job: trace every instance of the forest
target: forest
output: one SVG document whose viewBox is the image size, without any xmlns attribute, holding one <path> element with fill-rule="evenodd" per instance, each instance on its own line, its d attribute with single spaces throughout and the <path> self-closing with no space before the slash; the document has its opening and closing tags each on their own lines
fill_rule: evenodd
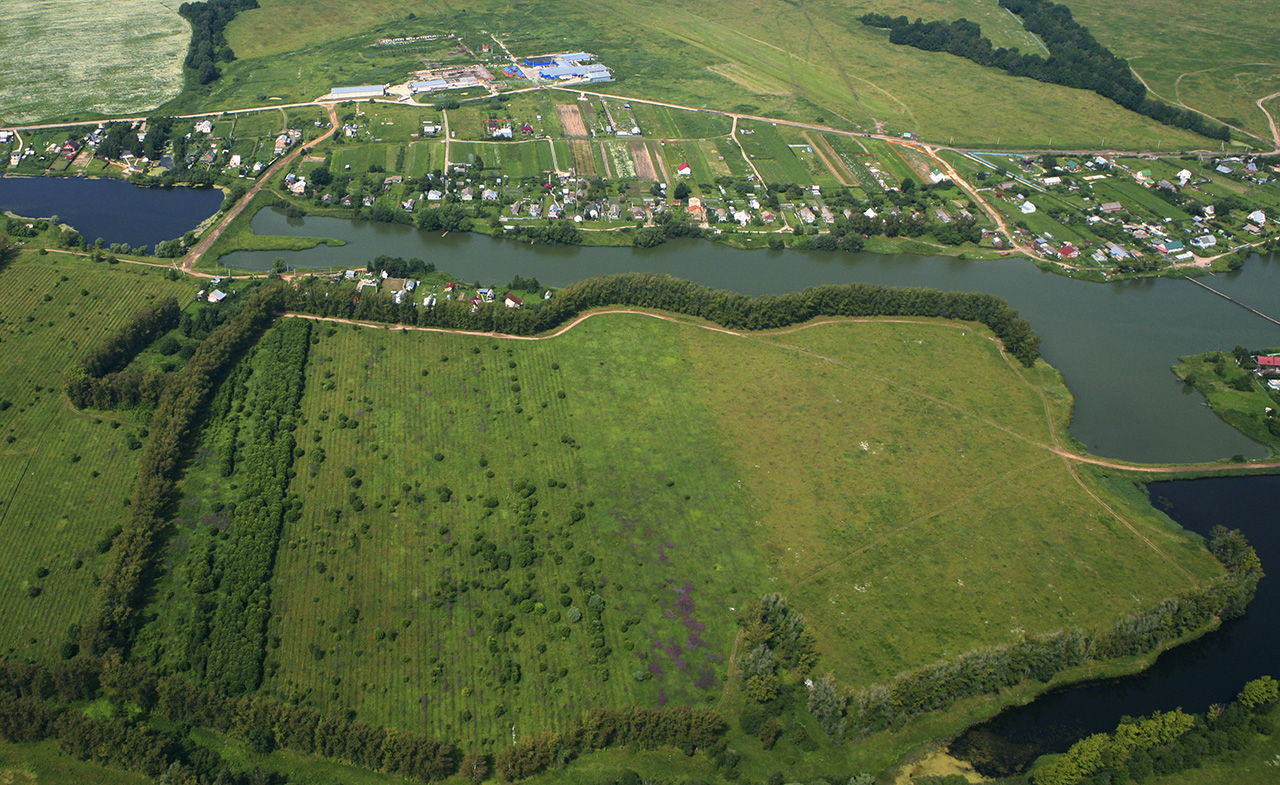
<svg viewBox="0 0 1280 785">
<path fill-rule="evenodd" d="M 1047 59 L 1037 54 L 1022 53 L 1016 48 L 994 47 L 975 22 L 962 18 L 953 22 L 910 20 L 905 16 L 892 17 L 886 14 L 868 13 L 858 19 L 865 25 L 890 30 L 890 43 L 957 55 L 984 66 L 1002 69 L 1012 75 L 1094 92 L 1126 108 L 1171 126 L 1187 129 L 1208 137 L 1228 141 L 1231 129 L 1224 125 L 1214 125 L 1197 112 L 1172 106 L 1148 96 L 1146 88 L 1132 71 L 1128 63 L 1099 43 L 1087 28 L 1075 21 L 1068 6 L 1048 0 L 999 0 L 1001 6 L 1021 19 L 1026 29 L 1040 38 L 1050 53 Z"/>
<path fill-rule="evenodd" d="M 228 44 L 224 34 L 225 28 L 238 12 L 259 7 L 257 0 L 207 0 L 203 2 L 183 2 L 177 10 L 192 25 L 192 40 L 184 65 L 194 76 L 199 85 L 208 85 L 222 75 L 217 63 L 234 60 L 234 54 Z"/>
</svg>

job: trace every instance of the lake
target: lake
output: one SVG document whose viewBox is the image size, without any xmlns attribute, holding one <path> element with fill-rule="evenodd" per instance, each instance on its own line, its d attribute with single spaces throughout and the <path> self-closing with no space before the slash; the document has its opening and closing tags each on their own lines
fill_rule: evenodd
<svg viewBox="0 0 1280 785">
<path fill-rule="evenodd" d="M 66 177 L 7 177 L 0 177 L 0 211 L 9 211 L 29 218 L 49 218 L 56 215 L 62 223 L 70 224 L 90 243 L 101 237 L 107 244 L 126 243 L 134 247 L 145 245 L 151 247 L 162 241 L 178 238 L 218 211 L 223 200 L 223 193 L 213 188 L 143 188 L 121 180 Z"/>
</svg>

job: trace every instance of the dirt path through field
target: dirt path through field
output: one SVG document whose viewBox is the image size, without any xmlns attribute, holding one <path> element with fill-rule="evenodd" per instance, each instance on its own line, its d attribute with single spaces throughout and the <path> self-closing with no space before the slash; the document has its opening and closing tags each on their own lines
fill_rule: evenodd
<svg viewBox="0 0 1280 785">
<path fill-rule="evenodd" d="M 579 107 L 575 105 L 556 104 L 555 109 L 561 126 L 566 136 L 573 138 L 585 138 L 589 136 Z"/>
<path fill-rule="evenodd" d="M 628 148 L 635 165 L 637 178 L 642 180 L 651 181 L 659 180 L 654 164 L 647 146 L 642 142 L 630 142 Z"/>
<path fill-rule="evenodd" d="M 658 176 L 654 178 L 664 183 L 668 182 L 668 174 L 671 170 L 667 168 L 665 161 L 661 152 L 659 152 L 659 148 L 655 146 L 651 151 L 651 155 L 657 160 L 654 164 Z"/>
<path fill-rule="evenodd" d="M 603 163 L 606 178 L 612 179 L 614 175 L 612 175 L 610 158 L 608 152 L 604 147 L 603 143 L 599 143 L 599 147 L 601 154 L 601 159 Z"/>
<path fill-rule="evenodd" d="M 817 155 L 841 185 L 848 186 L 855 185 L 856 181 L 843 165 L 837 163 L 839 159 L 821 134 L 817 135 L 817 140 L 806 131 L 803 135 Z"/>
</svg>

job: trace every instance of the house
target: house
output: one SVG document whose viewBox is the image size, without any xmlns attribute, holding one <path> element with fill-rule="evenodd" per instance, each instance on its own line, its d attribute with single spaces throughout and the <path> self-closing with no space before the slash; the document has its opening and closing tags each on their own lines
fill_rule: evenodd
<svg viewBox="0 0 1280 785">
<path fill-rule="evenodd" d="M 1120 202 L 1108 202 L 1106 203 L 1102 203 L 1099 208 L 1103 213 L 1112 213 L 1121 211 L 1123 208 Z"/>
<path fill-rule="evenodd" d="M 207 301 L 210 303 L 220 303 L 226 298 L 227 294 L 217 289 L 215 289 L 207 295 Z"/>
<path fill-rule="evenodd" d="M 356 270 L 345 270 L 344 277 L 348 280 L 353 280 L 356 276 Z"/>
<path fill-rule="evenodd" d="M 307 186 L 306 178 L 296 178 L 293 183 L 288 186 L 289 191 L 296 195 L 301 195 L 305 193 Z"/>
<path fill-rule="evenodd" d="M 1063 245 L 1057 252 L 1060 257 L 1066 259 L 1078 257 L 1080 254 L 1079 250 L 1069 243 Z"/>
<path fill-rule="evenodd" d="M 1243 227 L 1244 231 L 1255 235 L 1259 235 L 1263 232 L 1259 227 L 1251 223 L 1246 223 Z"/>
<path fill-rule="evenodd" d="M 1269 372 L 1280 371 L 1280 356 L 1259 355 L 1255 357 L 1255 361 L 1260 371 Z"/>
<path fill-rule="evenodd" d="M 496 201 L 499 199 L 499 195 L 497 191 L 490 188 L 485 188 L 482 193 L 482 201 Z"/>
<path fill-rule="evenodd" d="M 511 127 L 502 127 L 492 131 L 491 137 L 495 139 L 500 139 L 509 140 L 513 139 L 513 131 Z"/>
<path fill-rule="evenodd" d="M 436 136 L 441 132 L 442 126 L 435 123 L 423 123 L 422 130 L 422 134 L 425 136 Z"/>
<path fill-rule="evenodd" d="M 440 201 L 443 197 L 442 192 L 437 189 L 432 189 L 427 192 L 426 197 L 428 201 Z"/>
<path fill-rule="evenodd" d="M 237 167 L 241 166 L 242 160 L 241 154 L 232 154 L 229 160 L 229 165 L 232 167 Z"/>
<path fill-rule="evenodd" d="M 1215 246 L 1217 243 L 1217 238 L 1210 234 L 1206 234 L 1192 239 L 1190 242 L 1192 246 L 1203 249 Z"/>
<path fill-rule="evenodd" d="M 863 212 L 863 215 L 869 219 L 874 219 L 878 217 L 878 215 L 875 210 L 869 207 L 868 209 Z"/>
<path fill-rule="evenodd" d="M 433 293 L 426 296 L 423 301 L 423 307 L 433 308 L 436 304 L 437 300 L 437 295 Z"/>
<path fill-rule="evenodd" d="M 521 299 L 512 294 L 508 293 L 504 299 L 504 303 L 507 308 L 520 308 L 523 304 Z"/>
<path fill-rule="evenodd" d="M 210 120 L 203 120 L 194 124 L 194 132 L 207 135 L 212 133 L 213 125 Z"/>
<path fill-rule="evenodd" d="M 1219 165 L 1216 167 L 1216 171 L 1222 174 L 1228 175 L 1233 174 L 1233 170 L 1225 165 Z"/>
<path fill-rule="evenodd" d="M 460 197 L 462 201 L 474 201 L 475 191 L 470 185 L 461 190 Z"/>
<path fill-rule="evenodd" d="M 740 225 L 744 227 L 748 225 L 751 217 L 750 214 L 743 210 L 738 210 L 733 215 L 734 220 Z"/>
<path fill-rule="evenodd" d="M 689 214 L 698 217 L 702 217 L 704 212 L 701 200 L 699 197 L 688 197 L 686 208 Z"/>
<path fill-rule="evenodd" d="M 361 203 L 363 207 L 370 207 L 374 205 L 375 201 L 375 197 L 371 195 L 366 195 L 362 197 Z"/>
<path fill-rule="evenodd" d="M 807 206 L 800 209 L 797 214 L 806 224 L 812 224 L 816 221 L 816 216 Z"/>
<path fill-rule="evenodd" d="M 773 223 L 776 219 L 776 215 L 769 211 L 763 211 L 760 216 L 763 222 L 768 223 Z"/>
<path fill-rule="evenodd" d="M 682 177 L 686 176 L 690 176 L 692 174 L 692 170 L 689 164 L 685 163 L 681 163 L 677 168 L 677 174 Z"/>
<path fill-rule="evenodd" d="M 1192 174 L 1188 169 L 1184 169 L 1178 172 L 1177 178 L 1180 186 L 1185 188 L 1192 178 Z"/>
<path fill-rule="evenodd" d="M 494 291 L 492 289 L 484 288 L 477 289 L 477 295 L 482 298 L 486 302 L 493 302 L 496 296 Z"/>
<path fill-rule="evenodd" d="M 1032 214 L 1036 212 L 1036 206 L 1028 200 L 1024 202 L 1019 206 L 1019 210 L 1024 214 Z"/>
<path fill-rule="evenodd" d="M 1255 210 L 1246 217 L 1250 222 L 1259 226 L 1265 226 L 1267 219 L 1265 214 L 1262 210 Z"/>
<path fill-rule="evenodd" d="M 939 208 L 935 211 L 935 215 L 939 221 L 945 224 L 952 222 L 952 216 L 944 209 Z"/>
<path fill-rule="evenodd" d="M 274 155 L 281 155 L 289 144 L 291 143 L 290 138 L 286 135 L 282 134 L 275 139 L 274 148 Z"/>
<path fill-rule="evenodd" d="M 1155 249 L 1163 254 L 1170 255 L 1182 252 L 1186 249 L 1182 242 L 1177 240 L 1165 240 L 1154 245 Z"/>
<path fill-rule="evenodd" d="M 1049 177 L 1042 178 L 1042 183 L 1046 186 L 1057 186 L 1062 184 L 1062 178 L 1058 176 L 1051 176 Z"/>
</svg>

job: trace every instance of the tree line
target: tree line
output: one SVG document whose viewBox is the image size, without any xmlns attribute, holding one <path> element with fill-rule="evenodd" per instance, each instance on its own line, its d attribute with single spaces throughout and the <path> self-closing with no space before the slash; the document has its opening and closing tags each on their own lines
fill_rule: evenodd
<svg viewBox="0 0 1280 785">
<path fill-rule="evenodd" d="M 959 699 L 993 693 L 1031 678 L 1047 683 L 1057 672 L 1091 661 L 1100 661 L 1150 652 L 1163 644 L 1204 628 L 1215 620 L 1225 621 L 1242 616 L 1255 593 L 1257 584 L 1263 575 L 1258 557 L 1241 532 L 1218 526 L 1211 533 L 1208 548 L 1227 570 L 1224 575 L 1165 600 L 1147 612 L 1119 619 L 1111 628 L 1089 635 L 1075 630 L 1054 632 L 1001 646 L 970 651 L 953 658 L 900 674 L 891 683 L 863 688 L 849 699 L 850 731 L 857 739 L 879 730 L 899 728 L 921 713 L 947 708 Z"/>
<path fill-rule="evenodd" d="M 1087 782 L 1144 782 L 1154 776 L 1170 776 L 1202 765 L 1207 760 L 1249 747 L 1258 735 L 1273 736 L 1275 729 L 1274 712 L 1280 692 L 1280 685 L 1269 675 L 1246 683 L 1233 702 L 1224 707 L 1216 706 L 1206 713 L 1192 715 L 1177 709 L 1137 719 L 1124 718 L 1113 733 L 1094 734 L 1077 742 L 1064 754 L 1050 757 L 1032 770 L 1029 778 L 1033 785 L 1076 785 Z"/>
<path fill-rule="evenodd" d="M 207 85 L 222 76 L 218 63 L 234 61 L 234 54 L 227 43 L 224 33 L 226 27 L 238 12 L 260 7 L 257 0 L 204 0 L 200 2 L 183 2 L 178 9 L 178 13 L 189 21 L 192 27 L 192 38 L 184 64 L 191 72 L 198 84 Z"/>
<path fill-rule="evenodd" d="M 387 296 L 350 297 L 346 289 L 334 291 L 313 278 L 300 281 L 287 291 L 286 306 L 291 312 L 390 323 L 530 335 L 554 329 L 589 309 L 616 306 L 652 308 L 698 317 L 731 329 L 764 330 L 799 324 L 820 316 L 874 317 L 879 315 L 942 318 L 979 322 L 990 328 L 1010 353 L 1030 368 L 1039 356 L 1040 338 L 1004 299 L 989 294 L 858 284 L 817 286 L 799 292 L 777 295 L 753 296 L 716 289 L 664 275 L 637 273 L 596 277 L 569 285 L 539 307 L 516 309 L 490 306 L 473 309 L 467 302 L 444 300 L 429 308 L 408 300 L 397 305 Z"/>
<path fill-rule="evenodd" d="M 1075 21 L 1068 6 L 1049 0 L 999 0 L 1001 6 L 1019 17 L 1028 31 L 1039 37 L 1050 53 L 1047 59 L 1037 54 L 1024 54 L 1016 48 L 995 47 L 982 33 L 979 24 L 963 18 L 953 22 L 910 20 L 905 16 L 892 17 L 886 14 L 867 13 L 859 19 L 866 26 L 889 29 L 891 43 L 953 54 L 985 66 L 999 68 L 1013 75 L 1090 91 L 1162 123 L 1226 141 L 1230 140 L 1230 129 L 1224 125 L 1214 125 L 1194 111 L 1173 106 L 1151 98 L 1128 64 L 1097 41 L 1086 27 Z"/>
<path fill-rule="evenodd" d="M 175 299 L 171 297 L 160 300 L 135 314 L 105 340 L 87 353 L 64 375 L 64 388 L 72 404 L 78 408 L 112 409 L 142 404 L 154 407 L 162 396 L 168 383 L 168 375 L 159 371 L 129 372 L 121 370 L 161 334 L 174 328 L 179 323 L 180 309 Z"/>
<path fill-rule="evenodd" d="M 224 425 L 231 432 L 222 449 L 233 455 L 231 475 L 240 486 L 240 497 L 231 516 L 230 540 L 219 547 L 214 572 L 217 577 L 217 589 L 206 593 L 196 606 L 207 610 L 206 617 L 191 626 L 207 633 L 205 641 L 188 640 L 188 645 L 201 645 L 208 653 L 201 658 L 208 683 L 225 694 L 236 695 L 255 690 L 261 684 L 268 622 L 271 614 L 271 581 L 279 539 L 286 515 L 292 520 L 300 516 L 301 500 L 288 494 L 296 448 L 294 430 L 301 417 L 300 406 L 312 325 L 304 320 L 286 320 L 265 334 L 254 352 L 254 417 L 250 427 L 239 429 L 236 422 Z"/>
<path fill-rule="evenodd" d="M 110 549 L 98 591 L 77 639 L 82 650 L 98 655 L 112 648 L 127 650 L 131 640 L 161 534 L 167 525 L 167 513 L 186 444 L 217 382 L 246 349 L 256 341 L 284 302 L 279 287 L 258 289 L 232 321 L 216 330 L 202 343 L 174 382 L 166 387 L 149 425 L 150 436 L 141 454 L 137 478 L 124 521 Z"/>
<path fill-rule="evenodd" d="M 669 707 L 653 709 L 632 706 L 618 709 L 597 708 L 587 711 L 560 733 L 550 733 L 503 748 L 496 754 L 493 769 L 504 782 L 511 782 L 530 777 L 554 767 L 563 766 L 583 754 L 611 747 L 634 744 L 644 749 L 675 748 L 690 756 L 713 745 L 724 734 L 727 726 L 719 712 L 708 708 Z"/>
</svg>

